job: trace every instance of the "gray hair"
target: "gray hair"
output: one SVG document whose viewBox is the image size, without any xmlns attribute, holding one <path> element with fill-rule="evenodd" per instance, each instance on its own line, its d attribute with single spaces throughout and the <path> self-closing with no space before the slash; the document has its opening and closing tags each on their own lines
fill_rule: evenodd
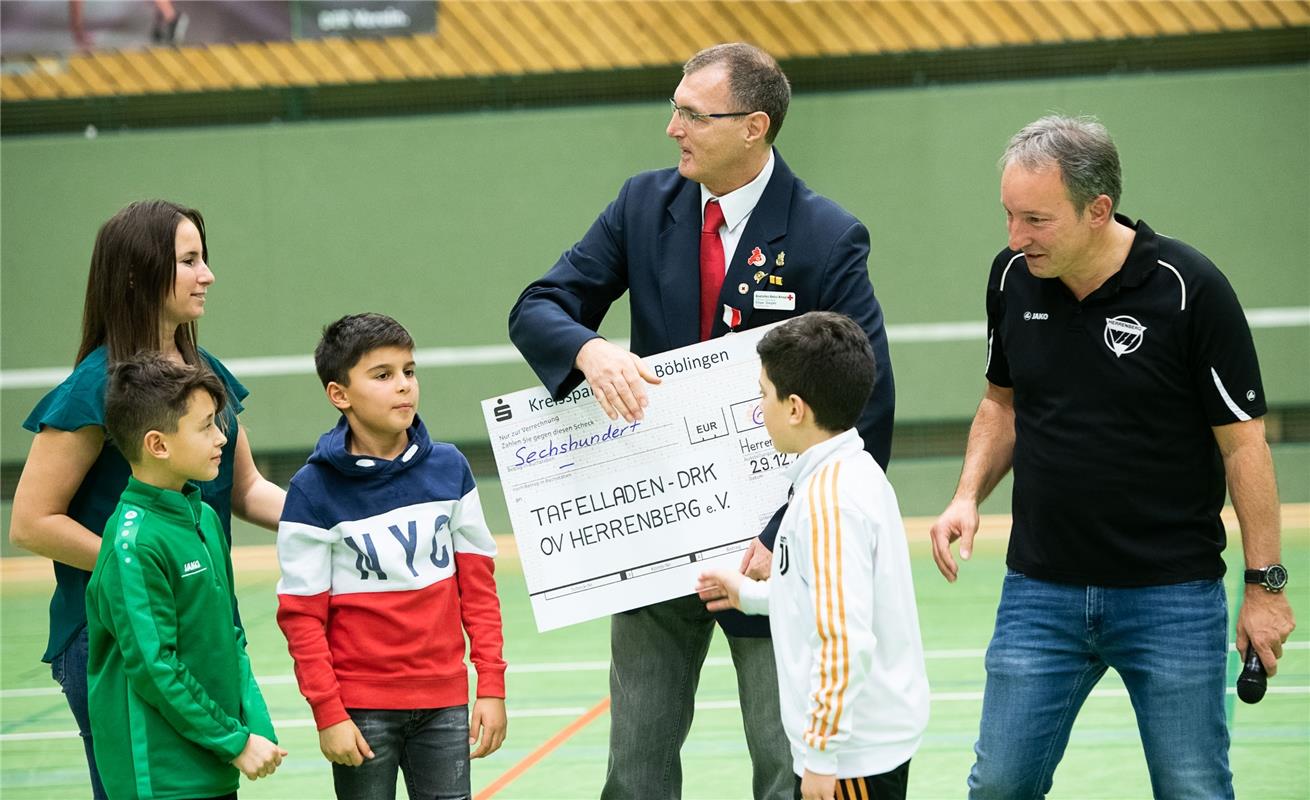
<svg viewBox="0 0 1310 800">
<path fill-rule="evenodd" d="M 1112 200 L 1112 210 L 1117 208 L 1122 188 L 1121 170 L 1117 150 L 1106 128 L 1093 117 L 1073 117 L 1058 115 L 1049 115 L 1030 123 L 1012 137 L 1000 161 L 1001 169 L 1016 163 L 1030 170 L 1039 170 L 1054 165 L 1059 168 L 1061 179 L 1076 210 L 1080 214 L 1097 197 L 1104 194 Z"/>
<path fill-rule="evenodd" d="M 775 59 L 762 49 L 746 43 L 717 44 L 698 52 L 684 64 L 683 74 L 687 75 L 710 66 L 724 64 L 728 70 L 730 95 L 740 111 L 761 111 L 768 115 L 770 124 L 764 140 L 770 144 L 774 141 L 783 123 L 791 97 L 790 83 Z"/>
</svg>

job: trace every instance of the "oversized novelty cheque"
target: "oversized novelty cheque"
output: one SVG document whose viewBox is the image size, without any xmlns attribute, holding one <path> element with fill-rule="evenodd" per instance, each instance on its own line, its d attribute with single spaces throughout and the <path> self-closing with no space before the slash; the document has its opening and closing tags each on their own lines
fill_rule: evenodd
<svg viewBox="0 0 1310 800">
<path fill-rule="evenodd" d="M 584 383 L 559 401 L 539 387 L 485 400 L 482 405 L 538 629 L 545 631 L 692 593 L 699 573 L 709 567 L 738 567 L 744 549 L 786 499 L 788 483 L 781 472 L 794 456 L 776 453 L 763 423 L 759 389 L 759 360 L 754 347 L 768 328 L 757 328 L 644 359 L 663 383 L 647 386 L 649 404 L 641 422 L 609 421 Z"/>
</svg>

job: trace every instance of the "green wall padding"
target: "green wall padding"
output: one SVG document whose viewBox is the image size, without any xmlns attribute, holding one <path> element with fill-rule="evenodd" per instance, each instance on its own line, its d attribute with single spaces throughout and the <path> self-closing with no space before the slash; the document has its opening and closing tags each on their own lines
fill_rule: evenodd
<svg viewBox="0 0 1310 800">
<path fill-rule="evenodd" d="M 87 265 L 97 226 L 130 200 L 161 195 L 199 207 L 209 223 L 212 268 L 218 276 L 201 329 L 201 343 L 222 358 L 310 354 L 322 324 L 348 312 L 377 309 L 407 324 L 421 348 L 506 344 L 506 313 L 520 290 L 580 236 L 630 173 L 673 164 L 676 150 L 663 133 L 669 111 L 663 102 L 561 109 L 301 124 L 0 139 L 0 263 L 0 359 L 4 370 L 70 365 L 76 346 Z M 839 201 L 870 226 L 874 248 L 870 271 L 890 325 L 982 320 L 986 268 L 1005 240 L 996 161 L 1009 135 L 1049 110 L 1099 115 L 1119 142 L 1125 177 L 1124 212 L 1201 249 L 1226 271 L 1247 309 L 1310 307 L 1310 65 L 1286 67 L 838 93 L 797 97 L 777 144 L 786 160 L 813 188 Z M 901 421 L 969 418 L 982 389 L 983 342 L 892 343 Z M 484 439 L 478 400 L 532 384 L 533 374 L 522 364 L 422 370 L 423 412 L 435 437 L 461 442 Z M 306 448 L 334 420 L 315 377 L 245 377 L 253 394 L 244 418 L 256 449 Z M 1272 405 L 1310 404 L 1310 327 L 1257 330 L 1267 394 Z M 21 460 L 31 439 L 18 426 L 43 389 L 6 389 L 0 396 L 0 458 Z M 626 337 L 626 308 L 615 308 L 605 332 Z"/>
</svg>

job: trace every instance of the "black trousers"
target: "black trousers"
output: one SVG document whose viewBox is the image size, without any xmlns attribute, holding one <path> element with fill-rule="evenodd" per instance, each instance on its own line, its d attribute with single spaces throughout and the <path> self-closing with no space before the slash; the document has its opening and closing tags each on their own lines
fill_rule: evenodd
<svg viewBox="0 0 1310 800">
<path fill-rule="evenodd" d="M 908 760 L 889 772 L 873 776 L 839 779 L 836 784 L 835 800 L 905 800 L 906 796 L 910 761 Z M 801 800 L 801 779 L 798 775 L 796 780 L 795 799 Z"/>
</svg>

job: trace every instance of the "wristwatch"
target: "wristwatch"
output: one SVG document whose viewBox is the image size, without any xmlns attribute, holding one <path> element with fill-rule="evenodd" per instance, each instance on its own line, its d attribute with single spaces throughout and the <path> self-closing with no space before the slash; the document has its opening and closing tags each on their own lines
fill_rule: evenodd
<svg viewBox="0 0 1310 800">
<path fill-rule="evenodd" d="M 1280 562 L 1260 569 L 1245 569 L 1245 584 L 1259 584 L 1267 591 L 1274 593 L 1282 592 L 1287 585 L 1288 575 L 1286 568 Z"/>
</svg>

